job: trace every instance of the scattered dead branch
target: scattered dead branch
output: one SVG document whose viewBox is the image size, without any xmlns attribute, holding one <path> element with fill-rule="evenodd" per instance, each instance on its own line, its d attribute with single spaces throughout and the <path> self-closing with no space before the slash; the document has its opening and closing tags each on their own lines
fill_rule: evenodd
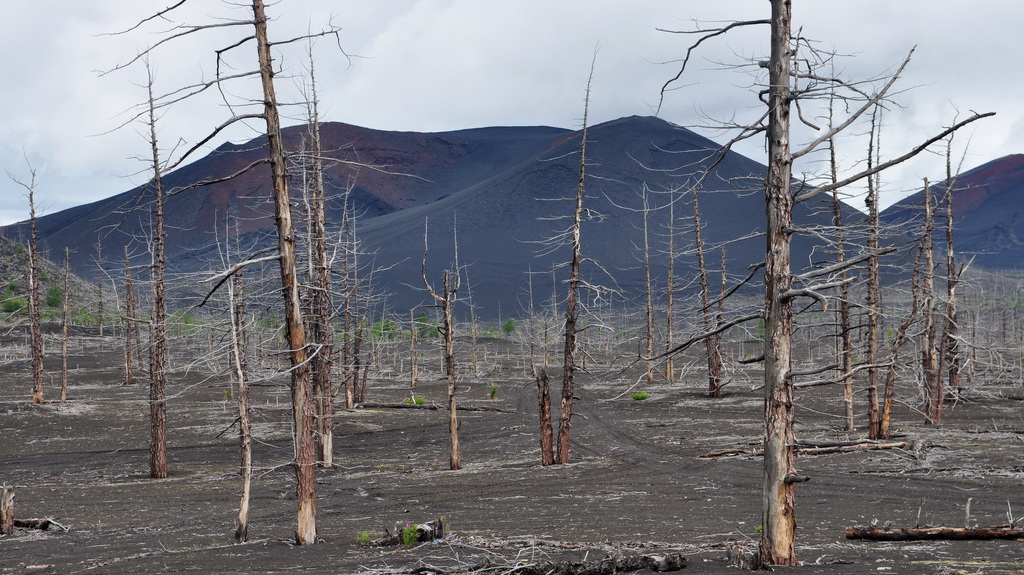
<svg viewBox="0 0 1024 575">
<path fill-rule="evenodd" d="M 840 441 L 816 443 L 800 442 L 795 449 L 796 455 L 814 455 L 886 449 L 904 449 L 908 447 L 908 442 L 881 442 L 870 440 Z M 707 459 L 735 455 L 763 456 L 763 449 L 747 448 L 730 448 L 703 453 L 697 457 Z"/>
<path fill-rule="evenodd" d="M 880 541 L 911 541 L 934 540 L 1019 540 L 1024 541 L 1024 528 L 1007 526 L 962 528 L 956 527 L 917 527 L 909 528 L 871 527 L 861 527 L 851 526 L 845 528 L 845 538 L 850 539 Z"/>
</svg>

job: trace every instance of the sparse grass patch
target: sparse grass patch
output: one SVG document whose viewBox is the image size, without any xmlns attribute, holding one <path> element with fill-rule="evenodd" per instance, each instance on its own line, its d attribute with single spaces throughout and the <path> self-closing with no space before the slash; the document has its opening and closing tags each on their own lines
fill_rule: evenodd
<svg viewBox="0 0 1024 575">
<path fill-rule="evenodd" d="M 644 391 L 634 392 L 629 396 L 634 400 L 640 401 L 645 400 L 650 398 L 650 393 Z"/>
<path fill-rule="evenodd" d="M 413 405 L 421 405 L 425 404 L 425 397 L 421 396 L 415 396 L 404 401 L 403 403 Z"/>
</svg>

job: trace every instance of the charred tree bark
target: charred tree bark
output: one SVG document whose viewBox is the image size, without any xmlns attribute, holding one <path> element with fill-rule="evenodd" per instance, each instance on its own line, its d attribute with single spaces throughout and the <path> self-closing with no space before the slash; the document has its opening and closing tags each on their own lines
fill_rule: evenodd
<svg viewBox="0 0 1024 575">
<path fill-rule="evenodd" d="M 62 328 L 61 343 L 61 356 L 62 360 L 60 401 L 63 403 L 67 400 L 68 390 L 68 345 L 69 335 L 68 337 L 69 307 L 70 298 L 69 289 L 70 267 L 69 248 L 65 246 L 65 262 L 63 280 L 62 317 L 61 324 Z"/>
<path fill-rule="evenodd" d="M 164 192 L 162 182 L 161 166 L 156 131 L 156 115 L 151 74 L 147 85 L 148 93 L 150 141 L 151 146 L 153 177 L 150 183 L 154 194 L 153 213 L 154 224 L 152 253 L 153 263 L 151 283 L 153 309 L 150 328 L 150 382 L 149 393 L 150 425 L 149 465 L 151 478 L 167 478 L 168 472 L 166 406 L 165 402 L 166 372 L 169 365 L 166 335 L 165 268 Z"/>
<path fill-rule="evenodd" d="M 15 488 L 4 485 L 0 489 L 0 534 L 7 536 L 13 535 L 15 526 L 14 511 Z"/>
<path fill-rule="evenodd" d="M 555 463 L 553 448 L 553 432 L 551 416 L 551 405 L 549 384 L 546 369 L 542 367 L 538 371 L 535 367 L 535 376 L 538 392 L 538 403 L 541 461 L 542 466 L 549 466 Z"/>
<path fill-rule="evenodd" d="M 868 209 L 868 250 L 871 255 L 868 261 L 868 280 L 866 302 L 867 310 L 867 363 L 872 366 L 878 364 L 879 334 L 880 277 L 879 272 L 879 239 L 880 229 L 879 210 L 879 193 L 875 177 L 869 177 L 867 181 L 868 187 L 868 194 L 865 201 Z M 882 435 L 882 417 L 878 394 L 878 369 L 870 366 L 867 373 L 868 379 L 867 397 L 868 405 L 868 435 L 870 439 L 879 439 Z M 873 115 L 872 118 L 867 161 L 869 170 L 873 167 L 875 155 L 875 142 L 877 123 L 877 115 Z"/>
<path fill-rule="evenodd" d="M 324 467 L 333 467 L 333 406 L 334 392 L 331 378 L 333 349 L 331 344 L 330 327 L 332 312 L 330 266 L 327 249 L 326 213 L 321 140 L 315 79 L 311 63 L 312 101 L 310 105 L 310 133 L 312 148 L 312 189 L 310 211 L 310 230 L 312 249 L 311 307 L 312 315 L 309 327 L 311 341 L 317 348 L 311 360 L 313 394 L 316 399 L 317 427 L 319 442 L 319 459 Z"/>
<path fill-rule="evenodd" d="M 946 252 L 946 273 L 947 293 L 941 347 L 947 370 L 947 387 L 955 392 L 961 389 L 960 373 L 962 365 L 959 332 L 959 322 L 957 300 L 957 289 L 960 277 L 960 272 L 957 268 L 954 247 L 954 226 L 953 193 L 955 182 L 952 172 L 950 151 L 947 147 L 946 166 L 946 190 L 943 200 L 946 218 L 945 226 Z"/>
<path fill-rule="evenodd" d="M 588 79 L 585 102 L 580 148 L 579 174 L 571 234 L 571 256 L 569 268 L 568 291 L 566 302 L 564 328 L 563 371 L 556 462 L 560 464 L 567 464 L 570 460 L 570 436 L 573 411 L 575 359 L 577 336 L 578 302 L 580 281 L 581 251 L 580 241 L 586 173 L 586 154 L 590 85 Z"/>
<path fill-rule="evenodd" d="M 793 383 L 790 376 L 793 321 L 792 300 L 786 295 L 792 286 L 791 259 L 792 212 L 794 199 L 790 189 L 792 166 L 789 140 L 791 96 L 789 86 L 791 77 L 790 50 L 792 16 L 790 0 L 772 0 L 768 103 L 768 171 L 766 179 L 767 242 L 765 276 L 765 340 L 764 345 L 765 415 L 762 534 L 759 546 L 759 561 L 764 564 L 796 566 L 795 541 L 795 484 L 785 479 L 797 475 L 794 460 L 794 420 Z"/>
<path fill-rule="evenodd" d="M 31 184 L 27 186 L 30 211 L 29 270 L 28 278 L 29 292 L 30 340 L 32 365 L 33 399 L 33 404 L 41 404 L 44 398 L 43 343 L 40 323 L 39 262 L 34 194 L 35 190 L 35 171 L 31 170 Z"/>
<path fill-rule="evenodd" d="M 925 238 L 921 238 L 918 244 L 912 273 L 911 290 L 911 308 L 907 316 L 900 325 L 895 333 L 890 352 L 890 364 L 886 372 L 885 390 L 879 431 L 877 439 L 887 439 L 891 436 L 892 412 L 894 400 L 896 379 L 901 347 L 905 342 L 909 329 L 916 320 L 920 305 L 920 287 L 921 263 Z"/>
<path fill-rule="evenodd" d="M 267 20 L 263 0 L 253 0 L 254 24 L 264 102 L 264 117 L 266 124 L 275 203 L 275 218 L 278 235 L 279 259 L 287 338 L 290 350 L 291 370 L 291 384 L 295 446 L 295 467 L 297 506 L 295 540 L 298 545 L 314 544 L 316 540 L 316 509 L 315 450 L 313 438 L 314 407 L 313 403 L 304 327 L 296 271 L 295 235 L 293 227 L 287 183 L 286 162 L 273 77 L 274 73 L 267 32 Z"/>
<path fill-rule="evenodd" d="M 939 527 L 892 528 L 880 527 L 845 527 L 845 535 L 846 539 L 854 539 L 880 541 L 910 541 L 933 540 L 1018 540 L 1024 538 L 1024 528 L 1006 526 L 1004 527 L 983 527 L 973 528 Z"/>
<path fill-rule="evenodd" d="M 926 180 L 924 190 L 924 230 L 923 234 L 924 252 L 922 290 L 922 325 L 921 356 L 925 395 L 925 424 L 933 424 L 942 423 L 944 396 L 939 367 L 939 360 L 936 347 L 936 336 L 934 292 L 934 246 L 932 237 L 934 228 L 933 199 L 930 187 Z"/>
<path fill-rule="evenodd" d="M 695 186 L 692 190 L 692 198 L 695 244 L 699 276 L 703 324 L 705 333 L 712 333 L 714 329 L 714 324 L 709 277 L 705 257 L 705 246 L 703 240 L 699 204 L 699 187 Z M 722 367 L 722 362 L 720 350 L 720 337 L 717 333 L 705 338 L 705 350 L 706 354 L 709 397 L 716 398 L 721 397 Z"/>
</svg>

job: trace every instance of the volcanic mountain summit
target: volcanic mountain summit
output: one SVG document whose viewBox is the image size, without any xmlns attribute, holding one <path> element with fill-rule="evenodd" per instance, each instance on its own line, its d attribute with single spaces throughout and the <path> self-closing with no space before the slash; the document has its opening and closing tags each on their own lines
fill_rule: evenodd
<svg viewBox="0 0 1024 575">
<path fill-rule="evenodd" d="M 553 127 L 493 127 L 434 133 L 380 131 L 339 123 L 325 123 L 321 127 L 329 221 L 337 226 L 345 208 L 355 214 L 366 265 L 377 270 L 373 281 L 389 309 L 400 314 L 428 302 L 421 277 L 425 227 L 429 221 L 428 279 L 440 277 L 440 270 L 452 266 L 457 236 L 459 263 L 467 270 L 461 298 L 470 298 L 481 316 L 517 315 L 532 303 L 539 304 L 564 291 L 560 266 L 569 259 L 569 248 L 559 240 L 569 225 L 579 174 L 580 131 Z M 733 152 L 718 157 L 719 145 L 687 129 L 650 117 L 627 117 L 588 128 L 585 212 L 582 239 L 586 280 L 611 290 L 594 298 L 634 299 L 643 292 L 644 194 L 646 189 L 653 282 L 665 289 L 667 236 L 674 229 L 677 254 L 692 248 L 692 188 L 698 181 L 703 234 L 716 270 L 726 241 L 728 273 L 741 277 L 764 256 L 764 166 Z M 251 250 L 273 245 L 273 207 L 267 167 L 263 164 L 232 180 L 198 187 L 192 184 L 225 177 L 267 156 L 263 138 L 240 144 L 225 144 L 203 158 L 165 176 L 168 263 L 173 271 L 214 273 L 222 267 L 218 244 L 228 232 L 242 236 L 239 244 Z M 150 220 L 150 190 L 140 187 L 100 201 L 44 216 L 37 223 L 43 249 L 58 255 L 67 245 L 76 250 L 72 264 L 77 274 L 96 277 L 97 242 L 101 240 L 109 276 L 117 277 L 124 245 L 143 261 Z M 296 159 L 289 176 L 295 220 L 304 214 L 300 154 L 308 138 L 306 126 L 285 128 L 285 145 Z M 799 225 L 831 225 L 829 199 L 823 198 L 796 206 L 795 219 Z M 827 257 L 810 239 L 794 241 L 794 266 L 805 267 Z M 676 263 L 677 282 L 688 283 L 693 276 L 693 255 L 681 255 Z M 21 223 L 4 230 L 9 238 L 21 233 Z M 846 208 L 849 222 L 861 218 L 853 208 Z"/>
</svg>

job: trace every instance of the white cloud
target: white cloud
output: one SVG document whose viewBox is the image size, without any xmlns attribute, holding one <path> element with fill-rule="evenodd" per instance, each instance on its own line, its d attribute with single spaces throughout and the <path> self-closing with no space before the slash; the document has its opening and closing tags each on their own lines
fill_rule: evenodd
<svg viewBox="0 0 1024 575">
<path fill-rule="evenodd" d="M 316 49 L 318 80 L 326 118 L 381 129 L 435 131 L 491 125 L 579 125 L 583 94 L 593 49 L 600 44 L 594 79 L 591 119 L 598 122 L 635 114 L 651 114 L 662 84 L 675 73 L 675 64 L 655 64 L 680 57 L 693 37 L 659 32 L 654 28 L 689 29 L 694 23 L 768 17 L 764 0 L 705 3 L 652 0 L 625 3 L 617 0 L 491 0 L 419 0 L 327 2 L 312 0 L 283 0 L 268 7 L 274 40 L 316 29 L 329 19 L 340 26 L 344 50 L 356 56 L 349 65 L 331 39 L 320 39 Z M 7 80 L 0 97 L 0 169 L 24 174 L 24 153 L 40 172 L 40 195 L 49 212 L 112 195 L 139 182 L 125 177 L 143 166 L 131 159 L 146 148 L 136 125 L 106 135 L 127 118 L 124 113 L 144 99 L 141 68 L 99 77 L 94 71 L 113 67 L 160 38 L 157 34 L 140 31 L 123 36 L 97 36 L 126 28 L 168 4 L 159 0 L 73 2 L 38 0 L 5 6 L 6 31 L 0 39 L 2 53 L 20 55 L 5 62 Z M 901 151 L 952 120 L 958 108 L 962 117 L 970 110 L 999 112 L 998 119 L 972 127 L 966 168 L 1024 149 L 1018 79 L 1012 67 L 1024 58 L 1016 27 L 1024 18 L 1024 4 L 998 1 L 866 0 L 862 2 L 794 2 L 795 23 L 824 48 L 855 56 L 842 60 L 842 71 L 851 79 L 879 75 L 897 64 L 913 45 L 918 47 L 901 87 L 914 87 L 897 98 L 905 110 L 888 116 L 894 124 L 883 134 L 883 150 Z M 668 94 L 661 116 L 682 125 L 702 124 L 701 112 L 716 119 L 748 119 L 761 109 L 750 89 L 752 77 L 727 66 L 765 53 L 764 27 L 709 41 L 699 50 L 682 88 Z M 152 58 L 160 91 L 213 74 L 212 49 L 228 45 L 243 27 L 202 34 L 160 49 Z M 167 111 L 160 125 L 160 141 L 168 148 L 181 138 L 193 141 L 228 114 L 217 97 Z M 941 177 L 943 160 L 933 155 L 887 175 L 893 189 L 911 189 L 924 176 Z M 182 15 L 191 23 L 246 15 L 245 6 L 204 2 L 185 5 L 192 12 Z M 6 179 L 0 186 L 0 224 L 25 218 L 28 211 L 16 187 Z M 302 73 L 302 50 L 292 50 L 281 61 L 290 75 Z M 283 99 L 297 99 L 295 83 L 286 76 L 279 84 Z M 851 162 L 863 156 L 856 142 L 844 152 Z M 249 66 L 247 52 L 231 60 L 239 69 Z M 756 157 L 762 146 L 752 142 L 741 150 Z M 250 138 L 254 133 L 243 129 L 231 133 L 231 139 Z M 231 88 L 238 98 L 247 97 L 244 85 Z"/>
</svg>

